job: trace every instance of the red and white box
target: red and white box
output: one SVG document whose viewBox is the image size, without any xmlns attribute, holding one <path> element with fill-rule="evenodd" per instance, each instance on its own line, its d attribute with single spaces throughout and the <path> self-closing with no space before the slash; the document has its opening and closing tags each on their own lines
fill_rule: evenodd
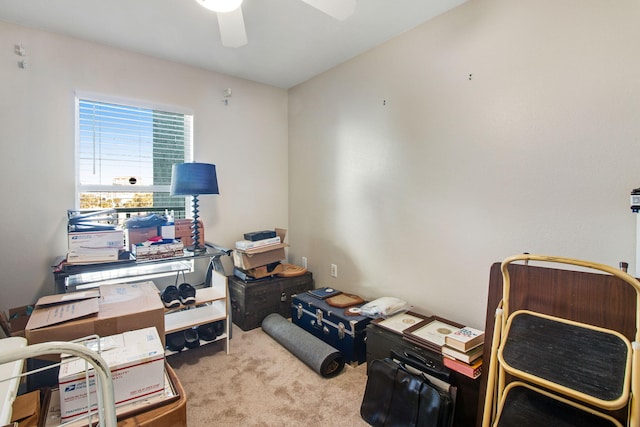
<svg viewBox="0 0 640 427">
<path fill-rule="evenodd" d="M 116 407 L 164 392 L 164 371 L 165 355 L 162 343 L 155 327 L 150 327 L 101 338 L 101 350 L 100 354 L 109 366 L 112 378 Z M 85 373 L 87 365 L 84 359 L 74 357 L 69 360 L 63 360 L 59 373 L 59 381 L 61 416 L 61 421 L 67 421 L 72 418 L 81 415 L 86 415 L 88 411 L 87 388 Z M 97 408 L 96 382 L 94 370 L 89 369 L 89 385 L 91 405 L 92 409 Z M 97 346 L 94 339 L 93 345 L 88 346 L 93 349 Z"/>
</svg>

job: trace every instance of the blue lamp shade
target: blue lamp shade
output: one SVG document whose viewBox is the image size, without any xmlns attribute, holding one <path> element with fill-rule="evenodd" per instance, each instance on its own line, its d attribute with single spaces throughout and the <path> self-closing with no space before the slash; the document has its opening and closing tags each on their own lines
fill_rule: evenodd
<svg viewBox="0 0 640 427">
<path fill-rule="evenodd" d="M 216 171 L 216 166 L 212 164 L 200 163 L 192 163 L 172 164 L 172 176 L 170 190 L 170 195 L 188 195 L 211 194 L 219 194 Z"/>
</svg>

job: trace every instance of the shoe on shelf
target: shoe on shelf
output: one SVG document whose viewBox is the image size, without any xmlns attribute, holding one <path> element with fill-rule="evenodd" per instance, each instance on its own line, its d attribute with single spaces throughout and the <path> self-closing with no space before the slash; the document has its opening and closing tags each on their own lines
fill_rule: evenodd
<svg viewBox="0 0 640 427">
<path fill-rule="evenodd" d="M 194 287 L 187 283 L 183 283 L 179 285 L 178 293 L 180 301 L 183 305 L 188 305 L 196 303 L 196 291 Z"/>
<path fill-rule="evenodd" d="M 224 320 L 220 320 L 214 323 L 214 327 L 216 332 L 216 335 L 219 336 L 225 333 L 225 325 Z"/>
<path fill-rule="evenodd" d="M 167 350 L 179 352 L 185 347 L 185 334 L 182 331 L 171 333 L 165 336 Z"/>
<path fill-rule="evenodd" d="M 200 346 L 200 338 L 197 330 L 195 329 L 192 328 L 184 330 L 184 336 L 185 344 L 187 348 L 195 348 Z"/>
<path fill-rule="evenodd" d="M 173 285 L 169 285 L 171 286 L 166 287 L 162 293 L 161 298 L 165 307 L 168 308 L 175 308 L 180 305 L 179 292 L 177 287 Z"/>
<path fill-rule="evenodd" d="M 215 340 L 217 336 L 216 332 L 215 323 L 207 323 L 209 324 L 204 324 L 197 327 L 197 331 L 200 338 L 205 341 L 211 341 Z"/>
</svg>

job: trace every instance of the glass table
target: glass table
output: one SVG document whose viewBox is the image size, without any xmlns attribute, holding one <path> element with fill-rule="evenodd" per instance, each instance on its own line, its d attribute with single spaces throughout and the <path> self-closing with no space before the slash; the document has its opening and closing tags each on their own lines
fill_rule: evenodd
<svg viewBox="0 0 640 427">
<path fill-rule="evenodd" d="M 194 261 L 198 259 L 209 258 L 208 271 L 213 270 L 225 274 L 220 257 L 231 254 L 231 250 L 209 243 L 205 243 L 206 251 L 202 253 L 197 253 L 185 251 L 183 256 L 145 260 L 137 260 L 133 258 L 107 263 L 85 264 L 68 264 L 65 257 L 57 258 L 56 264 L 52 266 L 53 270 L 55 286 L 55 293 L 67 293 L 96 287 L 100 285 L 145 280 L 194 271 Z"/>
</svg>

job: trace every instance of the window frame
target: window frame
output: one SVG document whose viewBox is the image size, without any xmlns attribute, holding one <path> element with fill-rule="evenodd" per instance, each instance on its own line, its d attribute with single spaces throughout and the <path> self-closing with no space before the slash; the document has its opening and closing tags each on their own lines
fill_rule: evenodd
<svg viewBox="0 0 640 427">
<path fill-rule="evenodd" d="M 101 185 L 97 184 L 85 185 L 80 184 L 80 153 L 81 149 L 80 132 L 80 102 L 83 101 L 121 105 L 127 107 L 156 110 L 185 115 L 189 117 L 190 125 L 189 133 L 184 135 L 185 143 L 184 147 L 185 157 L 184 162 L 192 162 L 194 158 L 193 136 L 194 130 L 194 115 L 193 110 L 183 107 L 129 98 L 113 96 L 93 92 L 81 91 L 76 91 L 74 98 L 75 107 L 74 116 L 75 135 L 74 150 L 75 205 L 76 209 L 80 209 L 80 193 L 95 192 L 105 192 L 120 193 L 133 191 L 122 191 L 124 188 L 113 185 Z M 170 183 L 161 185 L 136 185 L 135 193 L 170 193 Z M 164 207 L 140 207 L 140 211 L 149 211 L 164 210 Z M 185 215 L 190 211 L 188 204 L 185 200 Z M 124 208 L 123 210 L 129 211 L 133 208 Z"/>
</svg>

